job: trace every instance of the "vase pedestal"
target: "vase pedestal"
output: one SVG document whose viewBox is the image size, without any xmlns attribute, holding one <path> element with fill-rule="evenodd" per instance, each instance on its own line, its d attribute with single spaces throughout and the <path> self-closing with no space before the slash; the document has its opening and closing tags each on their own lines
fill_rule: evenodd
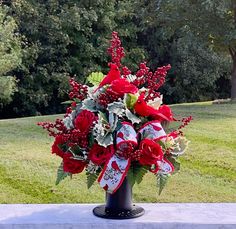
<svg viewBox="0 0 236 229">
<path fill-rule="evenodd" d="M 113 194 L 106 193 L 106 203 L 107 204 L 98 206 L 93 209 L 93 214 L 96 216 L 104 218 L 113 219 L 127 219 L 134 218 L 142 216 L 145 212 L 143 208 L 136 205 L 132 203 L 132 189 L 128 181 L 127 177 L 126 177 L 123 182 L 122 184 L 117 191 Z"/>
</svg>

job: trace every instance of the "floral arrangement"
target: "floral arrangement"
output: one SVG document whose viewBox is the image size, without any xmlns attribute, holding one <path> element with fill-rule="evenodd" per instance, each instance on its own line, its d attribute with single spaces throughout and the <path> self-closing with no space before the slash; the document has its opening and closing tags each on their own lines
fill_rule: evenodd
<svg viewBox="0 0 236 229">
<path fill-rule="evenodd" d="M 48 131 L 50 136 L 54 136 L 55 140 L 52 146 L 52 152 L 62 158 L 62 162 L 58 169 L 56 184 L 57 184 L 66 177 L 86 170 L 88 189 L 97 180 L 102 188 L 109 193 L 114 193 L 120 186 L 126 176 L 132 186 L 136 183 L 140 183 L 144 175 L 148 172 L 153 173 L 157 178 L 160 194 L 166 182 L 168 177 L 179 170 L 180 165 L 177 160 L 179 156 L 183 154 L 188 143 L 187 139 L 183 136 L 182 128 L 188 124 L 191 120 L 191 116 L 180 120 L 174 118 L 171 108 L 166 105 L 162 105 L 162 96 L 157 90 L 164 84 L 167 71 L 171 68 L 170 65 L 159 67 L 154 73 L 147 67 L 146 63 L 141 63 L 136 74 L 132 74 L 128 67 L 122 65 L 121 60 L 125 55 L 121 42 L 116 31 L 112 35 L 111 45 L 107 52 L 111 55 L 112 62 L 108 64 L 110 70 L 105 76 L 100 72 L 94 72 L 88 76 L 87 81 L 90 86 L 79 83 L 72 78 L 70 80 L 71 91 L 69 93 L 70 101 L 66 102 L 70 104 L 63 119 L 57 119 L 55 123 L 47 122 L 37 123 Z M 170 130 L 166 128 L 170 122 L 181 122 L 178 128 Z"/>
</svg>

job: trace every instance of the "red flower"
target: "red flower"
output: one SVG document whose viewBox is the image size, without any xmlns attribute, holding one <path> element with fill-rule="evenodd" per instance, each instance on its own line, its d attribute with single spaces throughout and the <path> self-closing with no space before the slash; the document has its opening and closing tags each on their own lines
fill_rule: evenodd
<svg viewBox="0 0 236 229">
<path fill-rule="evenodd" d="M 97 144 L 94 144 L 90 150 L 89 153 L 89 158 L 94 164 L 99 165 L 103 164 L 110 159 L 110 158 L 113 154 L 114 153 L 114 149 L 112 145 L 111 145 L 107 147 L 106 148 Z"/>
<path fill-rule="evenodd" d="M 72 174 L 81 173 L 83 170 L 86 164 L 86 162 L 79 160 L 74 159 L 72 158 L 72 154 L 70 153 L 65 153 L 63 156 L 63 168 L 64 172 L 68 172 Z"/>
<path fill-rule="evenodd" d="M 54 153 L 59 156 L 62 157 L 63 157 L 64 153 L 59 146 L 60 145 L 64 144 L 65 142 L 62 135 L 57 135 L 55 138 L 55 140 L 53 144 L 51 149 L 52 153 Z"/>
<path fill-rule="evenodd" d="M 163 158 L 163 152 L 161 146 L 153 141 L 154 140 L 147 139 L 143 139 L 140 144 L 140 148 L 139 148 L 141 151 L 140 158 L 139 160 L 140 164 L 145 165 L 152 165 L 157 163 L 157 160 L 162 160 Z"/>
<path fill-rule="evenodd" d="M 159 120 L 161 122 L 165 120 L 168 121 L 174 121 L 175 119 L 173 118 L 173 114 L 171 109 L 170 107 L 166 105 L 163 105 L 159 107 L 157 115 L 156 114 L 155 119 Z"/>
<path fill-rule="evenodd" d="M 114 80 L 111 84 L 111 89 L 115 92 L 121 96 L 125 94 L 125 93 L 129 93 L 134 94 L 138 91 L 138 88 L 125 79 L 121 78 L 121 79 Z"/>
<path fill-rule="evenodd" d="M 74 124 L 76 129 L 77 129 L 82 133 L 88 134 L 89 131 L 93 123 L 96 119 L 96 118 L 95 114 L 87 110 L 84 110 L 79 113 L 79 114 L 75 119 Z"/>
</svg>

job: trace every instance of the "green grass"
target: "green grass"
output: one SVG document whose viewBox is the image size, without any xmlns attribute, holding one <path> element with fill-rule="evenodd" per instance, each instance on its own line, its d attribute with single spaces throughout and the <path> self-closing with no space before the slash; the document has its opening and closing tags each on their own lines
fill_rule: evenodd
<svg viewBox="0 0 236 229">
<path fill-rule="evenodd" d="M 185 130 L 187 137 L 191 142 L 187 152 L 181 159 L 181 171 L 177 174 L 171 177 L 163 193 L 159 196 L 157 191 L 155 177 L 151 174 L 147 174 L 141 184 L 135 186 L 133 191 L 134 201 L 139 202 L 236 202 L 236 104 L 227 104 L 213 105 L 209 102 L 203 103 L 182 104 L 172 106 L 174 113 L 179 116 L 193 115 L 194 121 Z M 59 186 L 55 186 L 56 171 L 61 159 L 50 153 L 50 149 L 53 139 L 48 137 L 46 132 L 36 125 L 37 121 L 54 120 L 57 116 L 38 116 L 40 117 L 23 118 L 7 120 L 0 120 L 0 203 L 67 203 L 104 202 L 104 193 L 97 184 L 87 191 L 85 174 L 75 175 L 72 180 L 68 179 L 64 180 Z"/>
</svg>

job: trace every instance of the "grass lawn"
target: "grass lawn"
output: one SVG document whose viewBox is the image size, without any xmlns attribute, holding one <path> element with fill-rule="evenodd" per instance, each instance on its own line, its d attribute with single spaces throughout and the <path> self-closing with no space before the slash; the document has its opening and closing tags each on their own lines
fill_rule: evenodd
<svg viewBox="0 0 236 229">
<path fill-rule="evenodd" d="M 155 176 L 151 174 L 147 174 L 141 184 L 135 186 L 133 191 L 134 201 L 139 202 L 236 202 L 236 104 L 231 104 L 211 105 L 211 103 L 194 103 L 192 104 L 184 104 L 172 106 L 174 113 L 180 115 L 193 115 L 194 121 L 185 130 L 187 137 L 191 142 L 187 152 L 181 159 L 182 165 L 181 171 L 170 178 L 168 183 L 162 194 L 159 197 L 156 186 Z M 72 180 L 68 179 L 64 180 L 59 186 L 55 186 L 56 171 L 61 159 L 50 153 L 50 149 L 53 139 L 48 137 L 46 132 L 35 124 L 39 121 L 53 120 L 58 116 L 38 116 L 40 117 L 23 118 L 8 120 L 0 120 L 0 203 L 67 203 L 104 202 L 104 193 L 98 185 L 94 185 L 91 189 L 87 190 L 85 174 L 75 175 Z"/>
</svg>

